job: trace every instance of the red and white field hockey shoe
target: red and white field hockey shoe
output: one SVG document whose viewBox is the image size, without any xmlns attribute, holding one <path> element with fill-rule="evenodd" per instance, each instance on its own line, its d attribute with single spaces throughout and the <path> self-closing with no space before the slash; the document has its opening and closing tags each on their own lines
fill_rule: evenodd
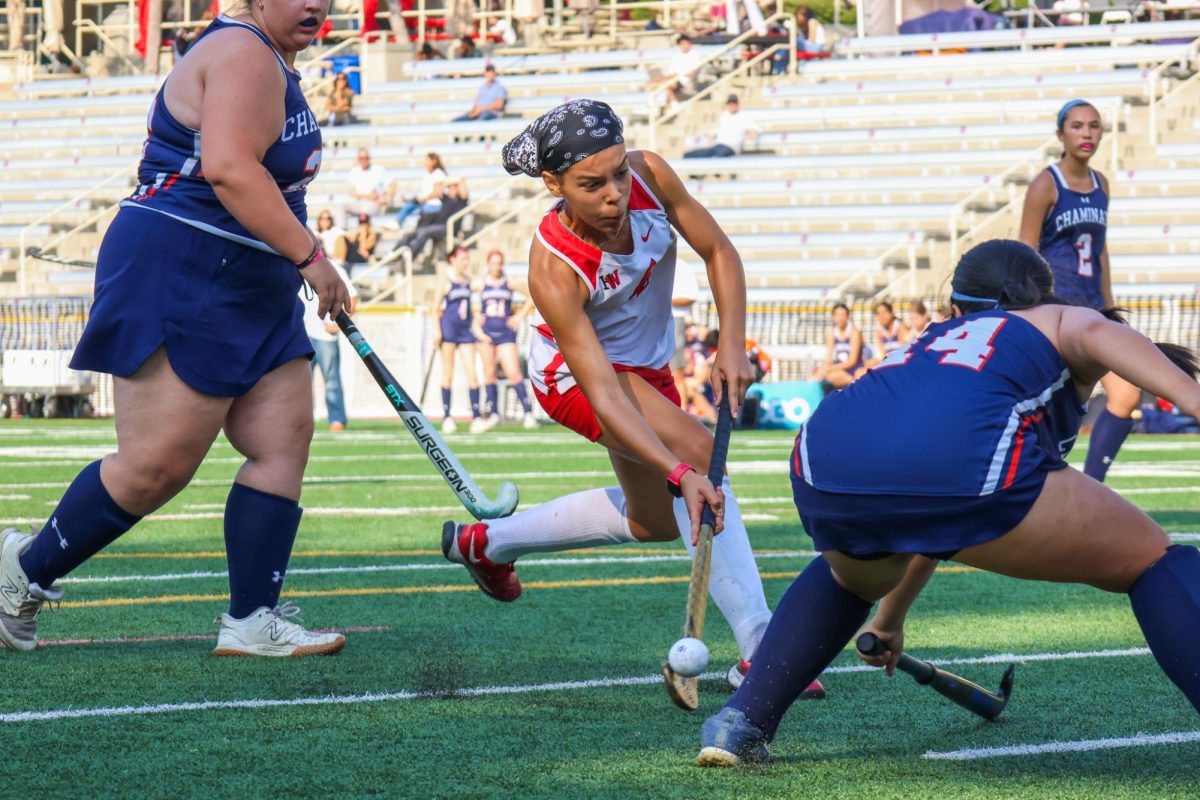
<svg viewBox="0 0 1200 800">
<path fill-rule="evenodd" d="M 727 679 L 734 691 L 740 687 L 751 667 L 751 662 L 742 659 L 728 670 Z M 827 694 L 825 689 L 819 680 L 814 680 L 800 695 L 798 699 L 825 699 Z"/>
<path fill-rule="evenodd" d="M 483 554 L 488 543 L 486 522 L 462 525 L 448 520 L 443 526 L 442 541 L 442 552 L 448 560 L 465 566 L 477 584 L 484 593 L 502 602 L 512 602 L 521 595 L 521 584 L 515 573 L 513 563 L 495 564 Z"/>
</svg>

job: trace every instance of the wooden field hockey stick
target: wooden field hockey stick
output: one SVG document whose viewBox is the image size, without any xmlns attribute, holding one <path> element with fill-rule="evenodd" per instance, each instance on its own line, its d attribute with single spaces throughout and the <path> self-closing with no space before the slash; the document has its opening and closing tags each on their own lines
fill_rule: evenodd
<svg viewBox="0 0 1200 800">
<path fill-rule="evenodd" d="M 958 705 L 988 720 L 993 720 L 1000 716 L 1011 697 L 1016 663 L 1010 663 L 1003 674 L 998 692 L 993 693 L 964 678 L 938 668 L 930 663 L 902 653 L 897 664 L 897 668 L 913 676 L 917 683 L 924 686 L 929 686 Z M 869 632 L 859 636 L 856 643 L 859 652 L 865 655 L 881 655 L 889 649 L 888 644 L 874 634 Z"/>
<path fill-rule="evenodd" d="M 416 403 L 407 394 L 373 350 L 344 310 L 336 318 L 337 323 L 401 418 L 404 424 L 467 510 L 478 520 L 494 519 L 511 515 L 516 508 L 519 498 L 517 487 L 511 482 L 502 482 L 495 500 L 489 499 L 462 466 Z"/>
<path fill-rule="evenodd" d="M 702 507 L 700 528 L 689 582 L 683 636 L 702 640 L 708 600 L 708 586 L 711 563 L 711 548 L 716 515 L 706 502 Z M 724 476 L 732 423 L 727 385 L 722 395 L 709 465 L 708 478 L 714 487 L 720 487 Z M 692 711 L 699 707 L 698 677 L 686 678 L 677 674 L 670 666 L 668 661 L 662 661 L 662 671 L 666 690 L 672 701 L 683 710 Z"/>
<path fill-rule="evenodd" d="M 421 391 L 419 397 L 419 404 L 424 404 L 432 373 L 432 367 L 435 357 L 439 351 L 440 347 L 433 347 L 425 365 L 425 370 L 423 375 Z"/>
</svg>

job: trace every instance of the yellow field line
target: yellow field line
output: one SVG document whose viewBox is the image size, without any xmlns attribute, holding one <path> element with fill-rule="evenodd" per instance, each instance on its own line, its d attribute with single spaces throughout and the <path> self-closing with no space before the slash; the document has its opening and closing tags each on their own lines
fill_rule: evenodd
<svg viewBox="0 0 1200 800">
<path fill-rule="evenodd" d="M 474 592 L 478 588 L 472 584 L 465 583 L 450 585 L 358 588 L 345 588 L 326 590 L 306 590 L 284 591 L 283 598 L 343 597 Z M 124 598 L 111 598 L 60 603 L 62 608 L 99 608 L 141 605 L 153 605 L 200 602 L 220 602 L 229 599 L 225 594 L 187 594 L 152 597 Z M 639 585 L 655 585 L 685 583 L 689 582 L 689 575 L 610 579 L 591 579 L 556 581 L 533 581 L 522 584 L 525 589 L 594 588 Z M 792 579 L 797 575 L 794 571 L 761 573 L 763 580 Z M 952 573 L 974 572 L 974 568 L 959 566 L 940 567 L 937 572 Z"/>
</svg>

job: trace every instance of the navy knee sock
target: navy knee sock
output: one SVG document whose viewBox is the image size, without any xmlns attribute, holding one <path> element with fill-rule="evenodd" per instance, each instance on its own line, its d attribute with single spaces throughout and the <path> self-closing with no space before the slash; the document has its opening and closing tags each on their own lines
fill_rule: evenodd
<svg viewBox="0 0 1200 800">
<path fill-rule="evenodd" d="M 441 391 L 443 410 L 443 418 L 450 418 L 451 414 L 451 388 L 447 387 L 443 387 Z"/>
<path fill-rule="evenodd" d="M 119 508 L 99 478 L 101 461 L 95 461 L 84 468 L 68 488 L 39 534 L 20 557 L 20 565 L 30 581 L 47 588 L 57 579 L 65 576 L 127 531 L 142 518 Z"/>
<path fill-rule="evenodd" d="M 743 683 L 726 705 L 741 711 L 771 739 L 784 714 L 802 692 L 829 664 L 865 621 L 873 605 L 842 588 L 835 580 L 828 563 L 823 557 L 818 557 L 797 578 L 779 602 L 753 660 L 753 665 Z"/>
<path fill-rule="evenodd" d="M 474 388 L 469 388 L 468 390 L 473 420 L 480 417 L 480 391 L 478 387 Z"/>
<path fill-rule="evenodd" d="M 1084 469 L 1085 474 L 1099 481 L 1103 482 L 1109 468 L 1133 426 L 1133 420 L 1114 416 L 1106 408 L 1101 411 L 1093 426 Z"/>
<path fill-rule="evenodd" d="M 515 384 L 514 388 L 518 399 L 525 413 L 531 413 L 532 408 L 524 382 L 524 380 Z"/>
<path fill-rule="evenodd" d="M 229 614 L 236 619 L 244 619 L 261 607 L 273 608 L 277 605 L 302 513 L 297 502 L 280 496 L 263 492 L 235 483 L 229 493 L 226 505 L 224 530 L 231 596 Z"/>
<path fill-rule="evenodd" d="M 1175 545 L 1168 549 L 1167 553 L 1140 576 L 1129 591 L 1132 608 L 1150 648 L 1162 670 L 1180 689 L 1195 708 L 1200 713 L 1200 623 L 1200 552 L 1195 547 Z"/>
<path fill-rule="evenodd" d="M 489 383 L 485 385 L 485 391 L 487 406 L 487 414 L 499 414 L 498 401 L 498 388 L 496 383 Z"/>
</svg>

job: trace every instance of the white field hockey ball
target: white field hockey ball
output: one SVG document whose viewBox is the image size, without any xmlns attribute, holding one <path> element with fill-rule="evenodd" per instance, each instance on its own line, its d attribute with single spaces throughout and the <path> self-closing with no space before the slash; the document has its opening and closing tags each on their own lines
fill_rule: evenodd
<svg viewBox="0 0 1200 800">
<path fill-rule="evenodd" d="M 668 657 L 668 664 L 675 673 L 683 677 L 695 677 L 701 674 L 708 665 L 709 651 L 705 644 L 699 639 L 689 637 L 678 640 L 671 648 Z"/>
</svg>

